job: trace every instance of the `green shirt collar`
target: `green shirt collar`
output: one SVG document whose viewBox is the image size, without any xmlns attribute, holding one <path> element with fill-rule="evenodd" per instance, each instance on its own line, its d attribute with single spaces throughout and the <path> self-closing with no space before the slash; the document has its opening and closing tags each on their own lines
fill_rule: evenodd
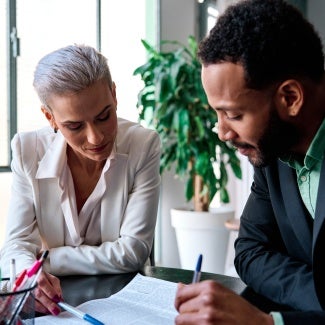
<svg viewBox="0 0 325 325">
<path fill-rule="evenodd" d="M 311 143 L 307 151 L 306 155 L 304 159 L 304 165 L 309 169 L 317 162 L 321 161 L 323 158 L 325 147 L 325 119 L 324 119 L 321 125 Z M 284 162 L 285 162 L 291 167 L 296 169 L 299 167 L 301 167 L 297 160 L 295 159 L 293 155 L 289 155 L 279 158 Z"/>
</svg>

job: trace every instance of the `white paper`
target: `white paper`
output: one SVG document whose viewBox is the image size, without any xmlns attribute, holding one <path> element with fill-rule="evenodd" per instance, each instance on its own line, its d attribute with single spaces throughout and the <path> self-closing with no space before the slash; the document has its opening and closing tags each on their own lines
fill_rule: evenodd
<svg viewBox="0 0 325 325">
<path fill-rule="evenodd" d="M 174 320 L 177 312 L 174 306 L 174 301 L 176 292 L 177 284 L 172 282 L 158 279 L 137 274 L 130 283 L 129 283 L 119 292 L 107 298 L 97 299 L 86 302 L 78 306 L 78 309 L 94 317 L 107 325 L 150 325 L 168 325 L 174 324 Z M 51 316 L 35 317 L 35 324 L 45 325 L 50 324 L 56 325 L 63 324 L 82 324 L 80 319 L 73 315 L 67 312 L 62 312 L 57 316 Z M 86 320 L 82 322 L 86 324 Z"/>
</svg>

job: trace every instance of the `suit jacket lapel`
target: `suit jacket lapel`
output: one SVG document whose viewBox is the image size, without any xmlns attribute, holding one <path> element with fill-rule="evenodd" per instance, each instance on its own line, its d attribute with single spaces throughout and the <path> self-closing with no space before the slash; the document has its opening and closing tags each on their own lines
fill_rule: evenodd
<svg viewBox="0 0 325 325">
<path fill-rule="evenodd" d="M 278 163 L 279 167 L 280 185 L 283 197 L 286 213 L 292 225 L 292 228 L 306 253 L 310 257 L 312 250 L 312 236 L 307 218 L 311 218 L 306 211 L 306 209 L 300 195 L 299 189 L 297 183 L 297 177 L 294 169 L 282 163 Z"/>
<path fill-rule="evenodd" d="M 324 295 L 325 279 L 324 275 L 325 273 L 325 267 L 324 263 L 319 262 L 323 259 L 324 254 L 325 238 L 324 220 L 325 216 L 325 161 L 323 161 L 321 172 L 316 205 L 314 226 L 313 233 L 313 273 L 315 284 L 315 288 L 318 295 L 319 300 L 323 308 L 325 308 L 325 293 Z"/>
<path fill-rule="evenodd" d="M 325 160 L 323 160 L 321 171 L 317 197 L 315 214 L 314 229 L 314 240 L 313 245 L 314 245 L 317 238 L 322 225 L 323 225 L 325 217 Z"/>
</svg>

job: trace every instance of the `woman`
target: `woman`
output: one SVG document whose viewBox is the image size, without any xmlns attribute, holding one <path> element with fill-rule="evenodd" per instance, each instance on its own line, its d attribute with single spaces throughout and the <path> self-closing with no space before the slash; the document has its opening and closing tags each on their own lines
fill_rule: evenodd
<svg viewBox="0 0 325 325">
<path fill-rule="evenodd" d="M 115 85 L 112 81 L 106 58 L 91 47 L 74 45 L 63 48 L 46 55 L 37 65 L 34 76 L 34 87 L 42 104 L 41 110 L 51 126 L 36 131 L 19 133 L 12 140 L 13 158 L 12 162 L 13 184 L 7 224 L 6 238 L 1 254 L 1 269 L 6 274 L 9 260 L 15 257 L 18 271 L 28 268 L 46 248 L 50 251 L 42 273 L 36 295 L 37 311 L 58 314 L 60 310 L 53 301 L 61 300 L 62 294 L 59 281 L 54 275 L 117 273 L 136 271 L 143 267 L 149 256 L 153 241 L 159 194 L 160 177 L 159 173 L 160 143 L 157 133 L 132 122 L 118 118 L 116 113 L 117 103 Z"/>
</svg>

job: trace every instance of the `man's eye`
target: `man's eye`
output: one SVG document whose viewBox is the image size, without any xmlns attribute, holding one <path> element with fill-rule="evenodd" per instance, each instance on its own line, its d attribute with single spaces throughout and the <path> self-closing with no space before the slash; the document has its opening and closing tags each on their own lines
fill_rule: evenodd
<svg viewBox="0 0 325 325">
<path fill-rule="evenodd" d="M 235 116 L 227 116 L 227 119 L 230 120 L 237 120 L 241 119 L 241 115 L 237 115 Z"/>
</svg>

